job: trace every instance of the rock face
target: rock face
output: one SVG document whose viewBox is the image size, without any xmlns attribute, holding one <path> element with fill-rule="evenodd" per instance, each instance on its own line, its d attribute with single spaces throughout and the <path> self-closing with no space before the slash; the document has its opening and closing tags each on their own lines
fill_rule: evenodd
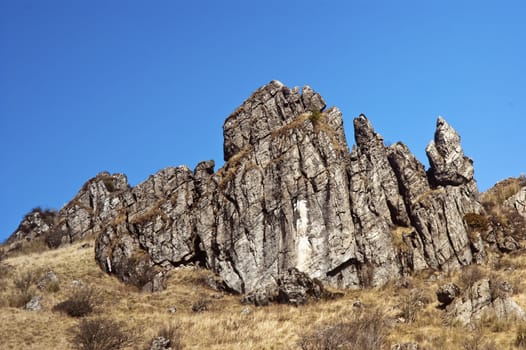
<svg viewBox="0 0 526 350">
<path fill-rule="evenodd" d="M 526 313 L 511 297 L 512 292 L 511 287 L 507 282 L 500 282 L 487 279 L 483 279 L 476 282 L 464 291 L 462 295 L 453 297 L 454 300 L 448 300 L 449 304 L 446 308 L 448 315 L 465 325 L 469 325 L 485 316 L 494 316 L 499 319 L 514 320 L 524 320 L 526 317 Z M 436 295 L 439 296 L 438 290 Z"/>
<path fill-rule="evenodd" d="M 39 238 L 49 237 L 54 232 L 59 221 L 59 216 L 57 212 L 52 210 L 44 210 L 40 208 L 35 208 L 25 216 L 15 232 L 7 239 L 6 243 L 9 252 L 20 248 L 25 244 Z"/>
<path fill-rule="evenodd" d="M 10 236 L 6 242 L 12 250 L 37 238 L 44 239 L 48 246 L 52 248 L 79 240 L 90 235 L 98 235 L 102 230 L 105 224 L 119 216 L 121 208 L 117 195 L 129 189 L 125 175 L 119 174 L 111 175 L 105 171 L 87 181 L 75 197 L 58 212 L 51 210 L 44 210 L 37 207 L 27 214 L 15 232 Z"/>
<path fill-rule="evenodd" d="M 334 286 L 352 288 L 380 285 L 407 273 L 424 269 L 451 269 L 485 259 L 485 253 L 479 238 L 469 238 L 464 216 L 469 213 L 481 214 L 484 210 L 477 200 L 477 191 L 471 160 L 464 156 L 458 134 L 442 118 L 438 118 L 435 138 L 426 149 L 432 167 L 427 171 L 402 142 L 388 147 L 363 114 L 354 120 L 355 145 L 350 151 L 346 141 L 341 113 L 335 106 L 327 109 L 323 98 L 309 87 L 291 89 L 273 80 L 252 94 L 224 123 L 224 166 L 215 173 L 213 161 L 201 162 L 193 172 L 184 166 L 162 170 L 134 188 L 128 186 L 124 175 L 101 174 L 87 183 L 75 198 L 60 211 L 61 228 L 70 242 L 89 234 L 97 234 L 96 258 L 102 268 L 126 281 L 139 283 L 160 275 L 162 270 L 189 264 L 199 264 L 213 270 L 228 290 L 255 295 L 277 293 L 281 282 L 291 269 Z"/>
<path fill-rule="evenodd" d="M 507 207 L 514 209 L 525 219 L 526 219 L 526 187 L 521 188 L 518 192 L 508 199 L 506 201 L 504 204 Z"/>
<path fill-rule="evenodd" d="M 434 140 L 427 146 L 426 151 L 431 167 L 430 171 L 431 179 L 438 185 L 454 185 L 456 186 L 469 183 L 473 180 L 473 169 L 472 162 L 469 158 L 465 157 L 460 144 L 460 138 L 457 132 L 440 116 L 437 121 L 436 130 Z"/>
</svg>

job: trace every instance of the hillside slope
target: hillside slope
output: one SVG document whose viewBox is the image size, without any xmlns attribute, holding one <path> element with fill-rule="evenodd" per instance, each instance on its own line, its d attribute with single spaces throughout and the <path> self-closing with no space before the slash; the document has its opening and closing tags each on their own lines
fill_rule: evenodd
<svg viewBox="0 0 526 350">
<path fill-rule="evenodd" d="M 480 344 L 495 344 L 494 349 L 513 348 L 517 338 L 526 334 L 523 324 L 512 319 L 508 320 L 488 317 L 477 323 L 475 328 L 463 327 L 440 309 L 434 293 L 438 287 L 452 280 L 461 285 L 473 275 L 469 268 L 451 274 L 427 272 L 376 288 L 360 290 L 341 290 L 343 297 L 335 300 L 311 302 L 304 306 L 276 305 L 257 307 L 242 305 L 240 296 L 221 292 L 211 288 L 213 278 L 208 270 L 184 268 L 171 271 L 166 290 L 154 293 L 144 293 L 102 272 L 95 262 L 93 247 L 82 248 L 80 242 L 64 248 L 14 257 L 2 261 L 0 318 L 2 349 L 72 349 L 76 347 L 72 339 L 80 319 L 53 310 L 54 306 L 70 297 L 78 287 L 74 281 L 81 281 L 82 285 L 94 288 L 101 296 L 95 311 L 84 318 L 102 317 L 123 322 L 129 334 L 134 334 L 134 344 L 125 349 L 146 349 L 154 336 L 167 325 L 177 326 L 176 338 L 184 349 L 302 349 L 315 349 L 308 346 L 314 335 L 324 338 L 323 330 L 330 326 L 341 327 L 358 319 L 362 325 L 364 315 L 373 314 L 375 310 L 380 310 L 380 317 L 367 321 L 376 326 L 362 330 L 366 337 L 381 340 L 382 348 L 389 349 L 391 345 L 408 342 L 419 344 L 420 349 L 460 349 L 476 341 Z M 490 264 L 480 267 L 479 279 L 485 276 L 510 281 L 514 291 L 513 297 L 521 307 L 526 307 L 526 257 L 522 252 L 511 255 L 490 254 Z M 29 271 L 38 278 L 46 271 L 53 271 L 58 279 L 58 287 L 39 289 L 32 283 L 28 290 L 30 295 L 41 295 L 42 310 L 30 311 L 15 306 L 20 290 L 13 284 Z M 208 309 L 197 313 L 191 309 L 204 303 Z M 171 314 L 169 308 L 177 309 Z"/>
</svg>

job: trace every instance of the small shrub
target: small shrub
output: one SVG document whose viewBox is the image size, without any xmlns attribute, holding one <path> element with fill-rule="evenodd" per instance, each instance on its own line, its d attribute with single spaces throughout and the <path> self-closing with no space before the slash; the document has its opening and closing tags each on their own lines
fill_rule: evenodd
<svg viewBox="0 0 526 350">
<path fill-rule="evenodd" d="M 358 273 L 361 284 L 364 288 L 370 288 L 374 286 L 374 266 L 370 263 L 365 263 L 360 266 Z"/>
<path fill-rule="evenodd" d="M 464 267 L 461 272 L 459 277 L 458 284 L 464 289 L 470 289 L 473 285 L 475 283 L 483 278 L 484 278 L 484 274 L 480 267 L 476 265 L 470 265 Z"/>
<path fill-rule="evenodd" d="M 135 338 L 128 329 L 127 331 L 122 324 L 106 318 L 96 318 L 94 319 L 82 319 L 79 323 L 78 328 L 74 331 L 73 344 L 77 349 L 86 350 L 117 350 L 132 344 Z"/>
<path fill-rule="evenodd" d="M 54 293 L 58 292 L 60 289 L 60 283 L 57 281 L 52 281 L 47 284 L 46 283 L 45 289 L 47 292 Z"/>
<path fill-rule="evenodd" d="M 209 310 L 209 306 L 211 302 L 211 301 L 203 297 L 200 297 L 192 306 L 192 311 L 195 312 L 203 312 Z"/>
<path fill-rule="evenodd" d="M 103 179 L 103 182 L 108 192 L 114 192 L 115 190 L 115 185 L 112 177 L 107 177 Z"/>
<path fill-rule="evenodd" d="M 314 109 L 316 110 L 311 111 L 309 118 L 313 125 L 315 125 L 321 120 L 322 116 L 322 112 L 318 110 Z"/>
<path fill-rule="evenodd" d="M 517 330 L 516 333 L 515 342 L 515 346 L 521 349 L 526 349 L 526 324 L 523 323 L 519 325 Z"/>
<path fill-rule="evenodd" d="M 23 308 L 34 296 L 32 292 L 29 291 L 23 292 L 18 291 L 8 297 L 8 305 L 11 307 L 19 308 Z"/>
<path fill-rule="evenodd" d="M 350 322 L 342 322 L 332 325 L 328 325 L 320 329 L 303 336 L 298 344 L 302 350 L 334 350 L 339 349 L 370 350 L 381 349 L 385 344 L 387 333 L 387 328 L 384 319 L 384 315 L 378 310 L 365 313 Z"/>
<path fill-rule="evenodd" d="M 481 335 L 483 335 L 479 332 L 475 332 L 475 333 L 470 335 L 470 336 L 465 337 L 462 347 L 463 350 L 481 350 L 482 348 L 482 344 L 483 344 Z"/>
<path fill-rule="evenodd" d="M 417 317 L 418 312 L 427 304 L 431 303 L 431 299 L 426 296 L 422 290 L 415 288 L 405 295 L 402 298 L 400 306 L 401 312 L 401 316 L 409 323 L 415 322 Z"/>
<path fill-rule="evenodd" d="M 12 271 L 12 267 L 7 264 L 3 263 L 0 262 L 0 291 L 2 291 L 6 289 L 8 284 L 8 277 L 11 275 Z"/>
<path fill-rule="evenodd" d="M 12 307 L 24 307 L 34 296 L 34 292 L 32 289 L 39 277 L 40 271 L 36 270 L 29 270 L 19 275 L 14 279 L 15 293 L 10 296 L 8 304 Z"/>
<path fill-rule="evenodd" d="M 94 289 L 90 287 L 82 287 L 75 290 L 71 296 L 66 300 L 56 305 L 53 309 L 55 311 L 63 312 L 72 317 L 83 317 L 88 315 L 94 311 L 101 299 L 99 293 Z"/>
<path fill-rule="evenodd" d="M 39 277 L 39 271 L 34 270 L 30 270 L 23 273 L 15 278 L 14 283 L 15 287 L 21 292 L 23 293 L 27 293 L 32 285 L 34 285 L 37 281 Z"/>
<path fill-rule="evenodd" d="M 481 232 L 486 231 L 488 227 L 489 222 L 486 216 L 474 213 L 467 213 L 464 217 L 464 219 L 467 225 L 470 229 L 471 230 Z"/>
<path fill-rule="evenodd" d="M 129 258 L 123 258 L 115 269 L 119 274 L 124 281 L 128 283 L 133 285 L 138 288 L 141 289 L 149 283 L 153 281 L 156 276 L 158 272 L 155 266 L 150 265 L 147 258 L 143 257 L 137 257 L 133 256 Z"/>
<path fill-rule="evenodd" d="M 462 344 L 462 350 L 497 350 L 498 348 L 494 340 L 486 340 L 485 338 L 483 329 L 477 326 L 470 335 L 464 337 L 464 340 Z"/>
<path fill-rule="evenodd" d="M 182 337 L 180 325 L 169 324 L 160 329 L 156 336 L 150 341 L 151 345 L 155 340 L 162 339 L 166 341 L 164 345 L 169 347 L 173 350 L 182 350 L 183 346 L 181 340 Z"/>
<path fill-rule="evenodd" d="M 52 230 L 45 236 L 45 241 L 47 245 L 50 249 L 55 249 L 59 247 L 62 243 L 63 238 L 67 235 L 61 230 L 62 229 L 57 228 Z"/>
</svg>

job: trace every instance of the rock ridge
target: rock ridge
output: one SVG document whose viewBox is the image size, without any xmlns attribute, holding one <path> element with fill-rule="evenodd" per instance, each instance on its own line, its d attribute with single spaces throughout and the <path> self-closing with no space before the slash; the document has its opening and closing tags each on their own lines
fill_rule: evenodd
<svg viewBox="0 0 526 350">
<path fill-rule="evenodd" d="M 125 175 L 102 173 L 88 181 L 73 200 L 61 209 L 54 225 L 60 228 L 62 245 L 90 235 L 96 236 L 95 255 L 101 268 L 128 282 L 137 282 L 151 290 L 162 287 L 162 282 L 143 283 L 139 277 L 147 271 L 152 280 L 162 277 L 163 271 L 190 264 L 197 264 L 216 272 L 227 290 L 246 294 L 261 293 L 276 294 L 282 280 L 292 269 L 334 287 L 355 288 L 381 285 L 394 278 L 423 269 L 447 270 L 485 260 L 485 252 L 480 237 L 470 237 L 464 218 L 467 213 L 481 214 L 485 211 L 478 201 L 472 160 L 464 155 L 458 134 L 442 117 L 438 118 L 434 139 L 426 149 L 431 167 L 428 171 L 402 142 L 386 147 L 382 136 L 376 132 L 368 118 L 363 114 L 354 119 L 355 145 L 349 150 L 344 130 L 342 114 L 337 107 L 326 108 L 324 99 L 308 86 L 290 89 L 276 80 L 257 90 L 225 120 L 223 127 L 225 165 L 215 172 L 213 161 L 200 162 L 193 171 L 184 166 L 163 169 L 135 187 L 129 187 Z"/>
</svg>

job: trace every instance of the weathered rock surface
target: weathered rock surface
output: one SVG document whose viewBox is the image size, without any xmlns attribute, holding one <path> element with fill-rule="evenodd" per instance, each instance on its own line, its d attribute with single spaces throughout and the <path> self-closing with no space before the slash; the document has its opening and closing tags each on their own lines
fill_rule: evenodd
<svg viewBox="0 0 526 350">
<path fill-rule="evenodd" d="M 24 307 L 25 310 L 34 311 L 40 311 L 42 308 L 41 302 L 42 298 L 41 296 L 33 296 L 30 301 L 28 301 Z"/>
<path fill-rule="evenodd" d="M 68 243 L 75 241 L 87 236 L 99 234 L 104 228 L 106 223 L 118 217 L 121 213 L 121 204 L 118 199 L 117 195 L 129 189 L 126 176 L 122 174 L 115 174 L 111 175 L 107 172 L 103 172 L 86 182 L 77 195 L 67 204 L 60 211 L 61 222 L 60 229 L 64 234 Z"/>
<path fill-rule="evenodd" d="M 163 169 L 135 187 L 130 188 L 124 175 L 103 173 L 86 183 L 77 196 L 60 211 L 60 228 L 69 242 L 91 234 L 97 235 L 96 258 L 102 268 L 126 281 L 143 286 L 157 278 L 153 285 L 162 286 L 162 270 L 184 265 L 198 264 L 209 268 L 219 276 L 227 289 L 260 299 L 277 292 L 291 270 L 334 286 L 352 288 L 380 285 L 407 273 L 424 269 L 449 269 L 485 259 L 481 238 L 469 237 L 464 217 L 468 213 L 481 213 L 471 159 L 464 156 L 458 134 L 442 118 L 438 118 L 436 136 L 427 149 L 431 167 L 426 174 L 424 167 L 401 142 L 387 148 L 366 117 L 361 115 L 354 120 L 355 145 L 350 152 L 346 140 L 341 112 L 335 107 L 327 108 L 323 98 L 309 87 L 290 89 L 275 80 L 255 91 L 224 123 L 224 166 L 215 173 L 213 161 L 201 162 L 193 171 L 183 166 Z"/>
<path fill-rule="evenodd" d="M 323 286 L 322 282 L 316 279 L 311 279 L 308 275 L 292 267 L 285 275 L 280 277 L 278 281 L 278 294 L 277 299 L 278 303 L 288 304 L 297 305 L 295 306 L 306 304 L 309 299 L 319 300 L 322 299 L 329 299 L 335 297 L 332 293 L 326 290 Z"/>
<path fill-rule="evenodd" d="M 7 250 L 12 251 L 20 248 L 25 244 L 39 238 L 44 238 L 50 236 L 54 231 L 59 222 L 59 216 L 57 212 L 53 210 L 44 210 L 40 208 L 35 208 L 25 216 L 15 232 L 6 240 Z"/>
<path fill-rule="evenodd" d="M 461 291 L 459 287 L 453 283 L 449 283 L 442 286 L 440 286 L 436 292 L 436 295 L 439 302 L 445 306 L 449 305 L 455 298 L 461 295 Z"/>
<path fill-rule="evenodd" d="M 167 339 L 162 336 L 156 336 L 152 341 L 150 345 L 149 350 L 172 350 L 172 346 L 171 341 L 170 339 Z"/>
<path fill-rule="evenodd" d="M 511 197 L 506 200 L 504 204 L 504 206 L 515 209 L 522 217 L 526 219 L 526 187 L 524 187 Z"/>
<path fill-rule="evenodd" d="M 456 131 L 440 116 L 437 121 L 436 130 L 434 140 L 430 142 L 426 149 L 426 152 L 430 162 L 431 167 L 430 172 L 431 178 L 436 184 L 445 186 L 452 185 L 456 186 L 469 183 L 473 180 L 473 164 L 472 160 L 464 156 L 460 141 L 460 137 Z"/>
<path fill-rule="evenodd" d="M 75 197 L 58 212 L 51 210 L 44 210 L 40 208 L 36 208 L 25 217 L 17 229 L 6 241 L 11 251 L 18 247 L 37 238 L 41 238 L 52 248 L 73 242 L 91 235 L 98 235 L 103 229 L 105 224 L 120 215 L 121 209 L 117 195 L 129 189 L 126 176 L 122 174 L 111 175 L 105 171 L 87 181 Z"/>
<path fill-rule="evenodd" d="M 445 308 L 449 316 L 465 325 L 469 325 L 485 316 L 494 316 L 499 319 L 514 320 L 522 320 L 526 319 L 526 313 L 511 297 L 512 290 L 510 288 L 509 284 L 486 279 L 482 279 L 474 283 L 471 287 L 467 288 L 461 296 L 455 298 L 451 304 Z"/>
</svg>

